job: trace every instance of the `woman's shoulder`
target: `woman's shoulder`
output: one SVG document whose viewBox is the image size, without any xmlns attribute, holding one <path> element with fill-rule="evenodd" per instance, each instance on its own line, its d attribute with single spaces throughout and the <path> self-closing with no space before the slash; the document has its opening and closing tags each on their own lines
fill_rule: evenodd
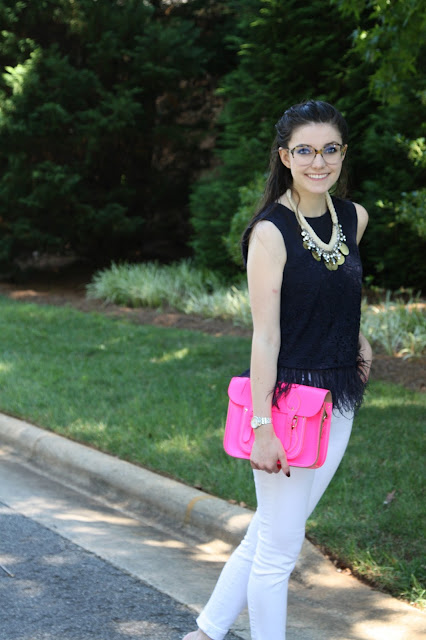
<svg viewBox="0 0 426 640">
<path fill-rule="evenodd" d="M 252 220 L 244 232 L 242 239 L 241 245 L 244 264 L 247 264 L 248 250 L 249 244 L 254 245 L 256 241 L 269 248 L 276 247 L 274 248 L 282 247 L 283 237 L 283 231 L 280 224 L 280 218 L 278 210 L 280 206 L 278 203 L 273 203 L 264 207 Z"/>
<path fill-rule="evenodd" d="M 367 226 L 369 217 L 365 207 L 358 203 L 336 197 L 333 197 L 333 199 L 339 215 L 344 216 L 354 224 L 356 228 L 357 242 L 359 242 Z"/>
<path fill-rule="evenodd" d="M 355 207 L 359 223 L 362 222 L 364 223 L 364 226 L 367 226 L 369 217 L 367 211 L 364 206 L 358 203 L 352 203 Z"/>
<path fill-rule="evenodd" d="M 252 231 L 250 241 L 250 246 L 254 247 L 260 244 L 262 247 L 266 248 L 270 253 L 281 254 L 285 247 L 283 243 L 284 238 L 282 229 L 279 223 L 279 219 L 275 219 L 274 215 L 270 214 L 260 218 Z"/>
<path fill-rule="evenodd" d="M 357 215 L 357 243 L 359 243 L 367 227 L 369 218 L 367 210 L 361 205 L 357 203 L 353 203 L 355 207 Z"/>
<path fill-rule="evenodd" d="M 243 246 L 245 241 L 248 245 L 248 240 L 255 235 L 266 240 L 267 238 L 275 239 L 280 236 L 284 238 L 286 226 L 286 220 L 288 212 L 284 206 L 276 202 L 266 205 L 259 213 L 258 213 L 244 233 L 243 238 Z"/>
</svg>

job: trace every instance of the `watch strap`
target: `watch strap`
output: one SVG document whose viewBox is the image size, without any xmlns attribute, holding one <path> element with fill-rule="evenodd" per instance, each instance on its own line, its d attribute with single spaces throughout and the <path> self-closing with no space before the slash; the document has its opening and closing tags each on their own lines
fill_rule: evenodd
<svg viewBox="0 0 426 640">
<path fill-rule="evenodd" d="M 267 417 L 253 416 L 251 423 L 252 428 L 255 429 L 260 426 L 268 424 L 272 424 L 272 419 L 271 417 Z"/>
</svg>

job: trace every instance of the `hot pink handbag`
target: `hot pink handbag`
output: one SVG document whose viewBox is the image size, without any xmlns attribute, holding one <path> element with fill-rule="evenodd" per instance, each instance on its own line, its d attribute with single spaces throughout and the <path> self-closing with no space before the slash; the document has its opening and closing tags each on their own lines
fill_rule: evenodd
<svg viewBox="0 0 426 640">
<path fill-rule="evenodd" d="M 298 467 L 315 468 L 322 466 L 326 458 L 329 438 L 332 410 L 331 392 L 325 389 L 294 384 L 288 394 L 279 399 L 279 408 L 272 407 L 272 419 L 275 432 L 283 444 L 289 465 Z M 253 416 L 250 379 L 246 377 L 233 377 L 228 387 L 229 403 L 224 438 L 224 450 L 233 457 L 249 459 L 255 435 L 250 423 Z"/>
</svg>

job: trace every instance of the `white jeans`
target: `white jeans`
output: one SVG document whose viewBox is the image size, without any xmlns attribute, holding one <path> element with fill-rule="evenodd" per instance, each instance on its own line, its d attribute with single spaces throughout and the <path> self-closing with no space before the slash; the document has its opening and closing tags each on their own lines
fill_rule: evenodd
<svg viewBox="0 0 426 640">
<path fill-rule="evenodd" d="M 197 620 L 198 627 L 214 640 L 222 640 L 241 611 L 248 605 L 252 640 L 285 640 L 288 582 L 304 540 L 306 521 L 323 494 L 339 465 L 349 441 L 353 419 L 353 414 L 333 414 L 327 458 L 323 466 L 315 470 L 291 467 L 291 477 L 287 478 L 283 473 L 271 474 L 256 470 L 254 474 L 258 507 L 244 538 L 229 559 L 206 606 Z"/>
</svg>

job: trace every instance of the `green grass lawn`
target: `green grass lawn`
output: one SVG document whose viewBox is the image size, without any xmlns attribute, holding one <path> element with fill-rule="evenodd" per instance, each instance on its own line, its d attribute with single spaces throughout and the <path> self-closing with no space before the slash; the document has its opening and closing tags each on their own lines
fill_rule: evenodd
<svg viewBox="0 0 426 640">
<path fill-rule="evenodd" d="M 66 436 L 178 479 L 226 499 L 235 499 L 254 507 L 254 494 L 249 463 L 230 459 L 222 450 L 222 438 L 227 406 L 227 388 L 230 377 L 248 367 L 250 344 L 247 339 L 140 325 L 98 314 L 85 314 L 70 308 L 42 306 L 16 302 L 0 297 L 0 409 Z M 422 452 L 426 395 L 409 391 L 395 385 L 373 382 L 364 405 L 356 419 L 348 452 L 333 482 L 308 524 L 308 536 L 347 566 L 382 589 L 413 602 L 420 603 L 424 594 L 424 560 L 422 545 L 424 533 L 424 512 L 422 506 Z M 394 498 L 385 505 L 389 493 Z"/>
</svg>

